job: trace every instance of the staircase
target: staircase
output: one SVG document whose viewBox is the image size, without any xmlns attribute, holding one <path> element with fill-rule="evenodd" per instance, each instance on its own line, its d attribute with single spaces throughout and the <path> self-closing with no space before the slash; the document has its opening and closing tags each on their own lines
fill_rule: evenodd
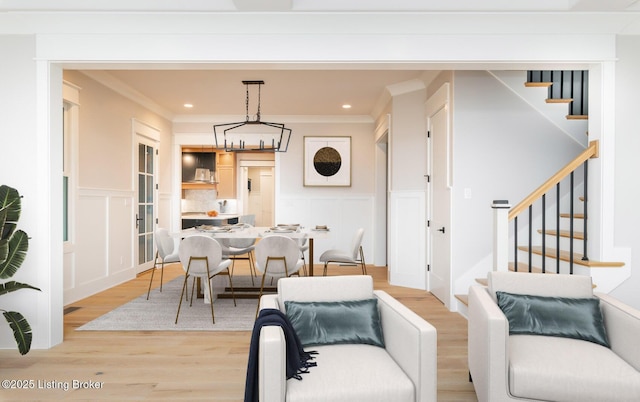
<svg viewBox="0 0 640 402">
<path fill-rule="evenodd" d="M 531 70 L 527 72 L 526 87 L 548 87 L 547 103 L 551 103 L 568 104 L 568 113 L 565 118 L 572 120 L 583 120 L 588 119 L 588 70 Z"/>
<path fill-rule="evenodd" d="M 509 230 L 508 239 L 496 240 L 510 242 L 506 269 L 511 271 L 556 274 L 578 274 L 592 276 L 592 269 L 614 269 L 624 266 L 624 262 L 610 261 L 596 261 L 588 256 L 588 160 L 598 157 L 598 142 L 593 140 L 584 151 L 508 212 Z M 571 120 L 588 119 L 588 71 L 528 71 L 525 87 L 549 87 L 547 103 L 569 104 L 569 111 L 566 118 Z M 459 294 L 455 296 L 462 304 L 467 305 L 467 294 Z M 477 283 L 486 286 L 486 278 L 476 278 Z"/>
</svg>

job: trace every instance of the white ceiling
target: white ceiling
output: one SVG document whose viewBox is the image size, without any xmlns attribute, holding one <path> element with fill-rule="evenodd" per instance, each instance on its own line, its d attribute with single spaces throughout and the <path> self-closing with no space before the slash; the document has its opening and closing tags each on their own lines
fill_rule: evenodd
<svg viewBox="0 0 640 402">
<path fill-rule="evenodd" d="M 175 116 L 180 115 L 245 115 L 247 88 L 241 81 L 248 80 L 264 80 L 260 93 L 262 116 L 277 115 L 331 116 L 367 116 L 373 114 L 379 100 L 384 99 L 386 86 L 430 76 L 421 70 L 215 70 L 111 70 L 106 72 L 122 83 L 138 92 Z M 249 88 L 249 113 L 253 120 L 257 110 L 258 87 L 252 84 Z M 343 109 L 342 104 L 350 104 L 352 109 Z M 185 102 L 195 106 L 190 109 L 184 107 Z"/>
</svg>

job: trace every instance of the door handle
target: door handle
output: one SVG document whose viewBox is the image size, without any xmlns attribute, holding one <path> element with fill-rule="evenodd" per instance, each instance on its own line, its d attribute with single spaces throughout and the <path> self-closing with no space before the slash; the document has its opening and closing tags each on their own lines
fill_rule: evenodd
<svg viewBox="0 0 640 402">
<path fill-rule="evenodd" d="M 443 227 L 439 229 L 436 230 L 442 232 L 444 235 L 445 231 L 445 227 Z"/>
<path fill-rule="evenodd" d="M 143 218 L 139 218 L 139 216 L 140 215 L 136 214 L 136 228 L 139 228 L 139 222 L 143 220 Z"/>
</svg>

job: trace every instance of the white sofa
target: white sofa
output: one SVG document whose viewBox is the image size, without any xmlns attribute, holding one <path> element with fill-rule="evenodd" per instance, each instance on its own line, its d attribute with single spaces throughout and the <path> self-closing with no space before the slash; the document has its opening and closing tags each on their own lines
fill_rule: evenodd
<svg viewBox="0 0 640 402">
<path fill-rule="evenodd" d="M 469 291 L 468 330 L 468 358 L 470 374 L 479 402 L 522 401 L 640 401 L 640 346 L 640 311 L 633 309 L 606 295 L 594 293 L 591 278 L 586 276 L 503 272 L 490 272 L 488 276 L 488 287 L 471 286 Z M 604 321 L 604 326 L 611 349 L 590 341 L 554 336 L 510 334 L 509 322 L 497 302 L 496 291 L 522 295 L 535 295 L 545 297 L 583 299 L 597 296 Z"/>
<path fill-rule="evenodd" d="M 384 291 L 373 291 L 373 282 L 370 276 L 357 275 L 351 276 L 308 277 L 283 278 L 278 281 L 278 295 L 263 295 L 259 308 L 274 308 L 284 312 L 285 301 L 311 302 L 326 302 L 377 298 L 384 340 L 385 348 L 363 344 L 337 344 L 305 347 L 305 351 L 314 350 L 319 353 L 314 357 L 317 365 L 301 376 L 302 380 L 293 379 L 286 380 L 285 369 L 285 340 L 283 330 L 277 326 L 265 326 L 260 330 L 258 371 L 259 379 L 259 401 L 264 402 L 289 401 L 347 401 L 351 402 L 364 401 L 370 402 L 381 401 L 436 401 L 437 395 L 436 371 L 437 353 L 436 329 Z"/>
</svg>

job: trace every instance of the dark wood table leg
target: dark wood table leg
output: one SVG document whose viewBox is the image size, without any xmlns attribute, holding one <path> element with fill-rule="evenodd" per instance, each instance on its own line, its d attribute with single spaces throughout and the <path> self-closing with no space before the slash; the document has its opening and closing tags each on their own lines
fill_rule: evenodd
<svg viewBox="0 0 640 402">
<path fill-rule="evenodd" d="M 314 241 L 313 237 L 310 237 L 309 240 L 309 276 L 314 276 Z"/>
</svg>

